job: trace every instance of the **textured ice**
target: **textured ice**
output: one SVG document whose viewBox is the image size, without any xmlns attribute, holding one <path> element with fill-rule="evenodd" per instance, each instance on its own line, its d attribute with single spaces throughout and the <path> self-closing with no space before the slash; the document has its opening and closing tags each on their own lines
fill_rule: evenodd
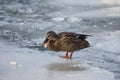
<svg viewBox="0 0 120 80">
<path fill-rule="evenodd" d="M 60 22 L 58 21 L 64 21 L 65 20 L 64 17 L 55 17 L 50 20 L 56 21 Z"/>
<path fill-rule="evenodd" d="M 82 21 L 82 19 L 75 17 L 71 17 L 66 20 L 69 22 L 78 22 Z"/>
<path fill-rule="evenodd" d="M 99 4 L 103 3 L 99 0 L 95 1 L 97 0 L 91 0 L 90 3 L 89 1 L 89 0 L 83 0 L 85 1 L 81 0 L 74 0 L 76 1 L 70 0 L 59 0 L 61 1 L 55 0 L 56 2 L 57 3 L 63 5 L 67 5 L 65 4 L 70 5 L 90 5 L 95 4 Z M 89 2 L 88 4 L 85 2 Z"/>
<path fill-rule="evenodd" d="M 118 59 L 120 62 L 120 56 L 119 54 Z"/>
<path fill-rule="evenodd" d="M 0 65 L 0 80 L 36 80 L 52 80 L 57 79 L 64 80 L 63 76 L 64 77 L 71 80 L 79 80 L 81 79 L 88 80 L 89 77 L 92 80 L 96 79 L 105 80 L 110 79 L 108 80 L 113 80 L 114 76 L 116 80 L 120 80 L 120 49 L 119 45 L 120 43 L 119 39 L 120 33 L 120 0 L 68 0 L 23 0 L 25 1 L 19 0 L 0 0 L 0 46 L 0 60 L 1 58 Z M 44 48 L 42 45 L 45 35 L 49 30 L 57 32 L 68 31 L 79 33 L 89 34 L 93 36 L 87 38 L 91 45 L 92 46 L 86 49 L 74 52 L 72 61 L 69 60 L 67 61 L 58 57 L 65 54 L 65 52 L 54 52 Z M 20 47 L 27 47 L 27 48 L 16 48 L 16 43 Z M 32 48 L 34 50 L 28 49 L 28 48 Z"/>
<path fill-rule="evenodd" d="M 120 47 L 118 47 L 120 43 L 119 40 L 120 38 L 118 36 L 120 35 L 120 31 L 117 31 L 113 32 L 106 32 L 102 34 L 99 35 L 104 35 L 101 37 L 103 38 L 102 41 L 99 41 L 101 42 L 97 41 L 100 42 L 95 45 L 96 47 L 101 49 L 106 50 L 113 52 L 120 52 Z M 107 35 L 108 35 L 108 36 L 107 37 Z M 100 37 L 101 36 L 99 36 L 99 37 Z"/>
<path fill-rule="evenodd" d="M 3 80 L 27 80 L 25 79 L 30 80 L 59 80 L 63 79 L 62 80 L 66 79 L 73 80 L 74 77 L 74 80 L 109 80 L 114 80 L 114 78 L 113 74 L 105 70 L 95 67 L 93 67 L 80 61 L 74 61 L 62 59 L 58 56 L 53 56 L 49 55 L 50 51 L 44 52 L 46 51 L 37 51 L 25 48 L 18 48 L 15 46 L 8 45 L 8 43 L 5 43 L 0 41 L 0 46 L 1 44 L 0 51 L 0 58 L 3 60 L 0 63 L 1 68 L 0 66 L 1 73 L 0 71 L 1 76 L 0 79 Z"/>
</svg>

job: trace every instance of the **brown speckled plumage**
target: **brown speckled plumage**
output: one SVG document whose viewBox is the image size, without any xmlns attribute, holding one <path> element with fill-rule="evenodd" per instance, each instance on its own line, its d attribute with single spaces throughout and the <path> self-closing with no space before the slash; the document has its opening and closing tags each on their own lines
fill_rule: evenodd
<svg viewBox="0 0 120 80">
<path fill-rule="evenodd" d="M 78 34 L 71 32 L 62 32 L 58 34 L 54 33 L 56 32 L 50 31 L 46 34 L 46 40 L 45 38 L 43 45 L 44 43 L 44 46 L 52 50 L 57 51 L 67 51 L 66 56 L 63 56 L 63 58 L 66 58 L 71 59 L 72 57 L 72 55 L 73 51 L 82 49 L 86 48 L 90 46 L 89 42 L 86 40 L 84 39 L 88 38 L 86 37 L 91 35 Z M 68 52 L 71 52 L 70 56 L 68 56 Z"/>
</svg>

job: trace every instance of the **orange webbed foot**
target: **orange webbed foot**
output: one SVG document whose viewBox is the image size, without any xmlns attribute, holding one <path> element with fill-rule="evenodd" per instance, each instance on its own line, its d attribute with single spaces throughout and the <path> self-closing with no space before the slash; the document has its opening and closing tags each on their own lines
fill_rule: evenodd
<svg viewBox="0 0 120 80">
<path fill-rule="evenodd" d="M 73 58 L 72 57 L 73 50 L 71 53 L 69 58 L 68 52 L 69 51 L 67 51 L 65 56 L 59 56 L 62 58 L 69 59 Z"/>
<path fill-rule="evenodd" d="M 68 56 L 60 56 L 61 58 L 70 59 L 72 59 Z"/>
</svg>

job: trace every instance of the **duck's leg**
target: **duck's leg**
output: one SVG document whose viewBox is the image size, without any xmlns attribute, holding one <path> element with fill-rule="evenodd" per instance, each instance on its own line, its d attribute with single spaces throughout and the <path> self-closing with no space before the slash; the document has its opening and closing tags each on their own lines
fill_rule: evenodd
<svg viewBox="0 0 120 80">
<path fill-rule="evenodd" d="M 68 55 L 68 51 L 67 51 L 65 56 L 62 57 L 64 58 L 68 58 L 69 56 Z"/>
<path fill-rule="evenodd" d="M 66 58 L 69 59 L 70 57 L 68 55 L 68 51 L 67 51 L 65 56 L 61 56 L 62 58 Z"/>
<path fill-rule="evenodd" d="M 71 59 L 73 54 L 73 52 L 72 50 L 69 58 L 70 59 Z"/>
</svg>

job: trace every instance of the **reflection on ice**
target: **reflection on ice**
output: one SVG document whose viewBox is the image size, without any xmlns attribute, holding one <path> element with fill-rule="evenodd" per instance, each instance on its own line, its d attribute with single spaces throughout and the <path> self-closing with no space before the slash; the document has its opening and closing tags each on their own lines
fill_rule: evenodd
<svg viewBox="0 0 120 80">
<path fill-rule="evenodd" d="M 48 70 L 46 74 L 47 74 L 46 76 L 48 80 L 74 80 L 72 79 L 77 80 L 114 80 L 113 77 L 113 75 L 111 73 L 107 72 L 104 70 L 97 68 L 91 67 L 88 65 L 83 63 L 79 63 L 74 62 L 70 63 L 53 63 L 48 65 Z M 109 77 L 105 77 L 107 76 L 109 75 Z"/>
<path fill-rule="evenodd" d="M 48 65 L 48 70 L 55 71 L 82 71 L 87 70 L 88 66 L 87 66 L 84 64 L 79 63 L 75 63 L 71 62 L 73 63 L 53 63 Z"/>
</svg>

